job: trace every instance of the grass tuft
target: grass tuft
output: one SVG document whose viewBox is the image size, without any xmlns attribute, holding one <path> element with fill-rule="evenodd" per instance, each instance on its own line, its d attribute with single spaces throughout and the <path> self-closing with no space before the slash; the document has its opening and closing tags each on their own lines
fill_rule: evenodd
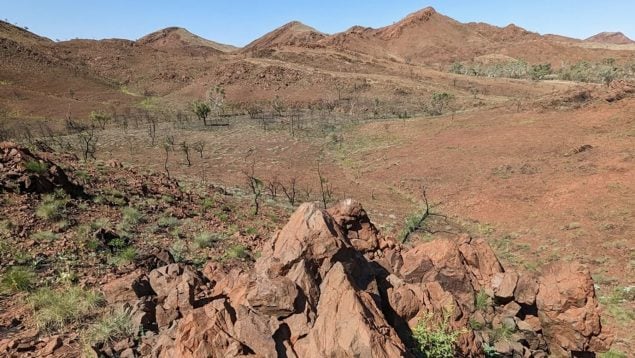
<svg viewBox="0 0 635 358">
<path fill-rule="evenodd" d="M 35 272 L 31 268 L 22 266 L 13 266 L 6 271 L 0 280 L 0 293 L 13 293 L 21 291 L 27 291 L 33 288 L 36 277 Z"/>
<path fill-rule="evenodd" d="M 34 318 L 38 328 L 46 330 L 57 330 L 63 328 L 66 324 L 80 321 L 81 320 L 92 313 L 96 307 L 103 303 L 103 297 L 97 292 L 76 286 L 72 286 L 60 291 L 57 291 L 50 288 L 43 288 L 33 293 L 28 300 L 34 312 Z"/>
</svg>

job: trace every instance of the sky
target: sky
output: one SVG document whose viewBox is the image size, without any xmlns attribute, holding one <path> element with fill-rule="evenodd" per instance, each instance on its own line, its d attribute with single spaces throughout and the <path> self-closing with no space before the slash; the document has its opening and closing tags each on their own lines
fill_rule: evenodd
<svg viewBox="0 0 635 358">
<path fill-rule="evenodd" d="M 78 38 L 96 39 L 113 38 L 136 39 L 159 29 L 171 26 L 183 27 L 202 37 L 222 43 L 243 46 L 266 33 L 290 21 L 297 20 L 326 33 L 334 33 L 343 31 L 354 25 L 377 27 L 389 25 L 411 13 L 431 5 L 439 12 L 462 22 L 484 22 L 499 26 L 505 26 L 512 23 L 534 32 L 558 34 L 578 38 L 585 38 L 603 31 L 620 31 L 635 39 L 635 0 L 621 0 L 585 1 L 579 0 L 395 0 L 207 0 L 103 0 L 0 0 L 0 18 L 57 41 Z"/>
</svg>

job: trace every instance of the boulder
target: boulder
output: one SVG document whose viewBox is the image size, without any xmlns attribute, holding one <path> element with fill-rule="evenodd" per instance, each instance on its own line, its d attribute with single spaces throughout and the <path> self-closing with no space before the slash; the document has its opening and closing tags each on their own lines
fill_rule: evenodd
<svg viewBox="0 0 635 358">
<path fill-rule="evenodd" d="M 394 330 L 386 321 L 383 314 L 369 294 L 363 291 L 357 291 L 348 277 L 342 264 L 337 262 L 326 276 L 320 288 L 321 293 L 316 322 L 307 337 L 299 340 L 293 347 L 299 357 L 399 357 L 406 355 L 406 349 Z"/>
<path fill-rule="evenodd" d="M 539 288 L 536 301 L 540 322 L 551 351 L 554 355 L 566 355 L 572 351 L 604 351 L 608 349 L 611 339 L 607 334 L 602 332 L 598 302 L 596 298 L 593 281 L 588 270 L 580 264 L 554 263 L 545 268 L 539 282 Z"/>
<path fill-rule="evenodd" d="M 363 253 L 377 250 L 379 247 L 379 232 L 370 220 L 367 214 L 360 203 L 351 199 L 347 199 L 339 201 L 327 211 L 333 218 L 336 224 L 340 227 L 355 249 Z M 389 246 L 386 242 L 385 247 Z"/>
</svg>

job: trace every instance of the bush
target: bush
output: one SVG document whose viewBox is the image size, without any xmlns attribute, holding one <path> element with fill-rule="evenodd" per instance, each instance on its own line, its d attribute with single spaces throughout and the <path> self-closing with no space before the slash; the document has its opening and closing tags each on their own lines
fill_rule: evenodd
<svg viewBox="0 0 635 358">
<path fill-rule="evenodd" d="M 126 207 L 122 209 L 122 219 L 120 227 L 125 231 L 129 231 L 142 221 L 144 215 L 140 211 L 135 208 L 131 207 Z"/>
<path fill-rule="evenodd" d="M 8 269 L 2 276 L 0 280 L 0 292 L 5 293 L 12 293 L 20 291 L 27 291 L 33 288 L 36 277 L 35 272 L 31 268 L 20 266 L 15 266 Z"/>
<path fill-rule="evenodd" d="M 82 344 L 86 353 L 90 352 L 92 347 L 125 338 L 134 336 L 139 332 L 136 332 L 136 327 L 129 312 L 123 309 L 119 309 L 102 317 L 81 334 L 81 338 Z"/>
<path fill-rule="evenodd" d="M 54 233 L 51 231 L 39 231 L 41 232 L 34 233 L 31 237 L 36 240 L 39 241 L 53 241 L 57 240 L 58 236 Z"/>
<path fill-rule="evenodd" d="M 211 247 L 215 243 L 224 240 L 225 236 L 220 233 L 204 232 L 197 235 L 194 239 L 194 246 L 199 249 L 207 248 Z"/>
<path fill-rule="evenodd" d="M 46 163 L 35 160 L 29 160 L 31 161 L 27 161 L 24 165 L 27 172 L 38 174 L 43 174 L 48 170 L 48 166 Z"/>
<path fill-rule="evenodd" d="M 131 246 L 120 249 L 117 253 L 110 257 L 109 262 L 111 264 L 118 267 L 121 267 L 133 262 L 137 256 L 137 252 L 135 248 Z"/>
<path fill-rule="evenodd" d="M 34 318 L 37 326 L 41 329 L 61 329 L 65 324 L 79 321 L 91 313 L 103 302 L 103 298 L 99 293 L 76 286 L 71 286 L 62 291 L 56 291 L 49 288 L 44 288 L 37 291 L 29 298 L 29 302 L 34 312 Z"/>
<path fill-rule="evenodd" d="M 244 246 L 239 244 L 231 246 L 227 249 L 223 257 L 226 260 L 239 259 L 241 260 L 246 258 L 249 256 L 248 249 Z"/>
<path fill-rule="evenodd" d="M 186 244 L 181 241 L 176 241 L 171 245 L 170 250 L 169 250 L 173 257 L 176 263 L 177 262 L 181 262 L 185 260 L 185 256 L 187 249 Z"/>
<path fill-rule="evenodd" d="M 475 298 L 475 308 L 478 310 L 483 311 L 487 309 L 491 304 L 490 297 L 482 290 L 477 293 L 477 294 Z"/>
<path fill-rule="evenodd" d="M 449 321 L 452 316 L 452 310 L 444 310 L 441 321 L 434 323 L 432 314 L 426 314 L 418 323 L 413 332 L 413 336 L 418 345 L 417 347 L 422 356 L 428 358 L 450 358 L 455 357 L 455 349 L 457 340 L 462 331 L 452 329 L 449 325 Z"/>
<path fill-rule="evenodd" d="M 58 191 L 53 194 L 48 194 L 44 196 L 42 202 L 36 211 L 36 216 L 42 219 L 52 221 L 62 219 L 65 215 L 66 206 L 69 199 L 63 191 Z"/>
<path fill-rule="evenodd" d="M 171 216 L 166 216 L 168 217 L 162 217 L 158 219 L 157 224 L 159 227 L 164 228 L 172 228 L 180 225 L 180 221 L 176 218 Z"/>
</svg>

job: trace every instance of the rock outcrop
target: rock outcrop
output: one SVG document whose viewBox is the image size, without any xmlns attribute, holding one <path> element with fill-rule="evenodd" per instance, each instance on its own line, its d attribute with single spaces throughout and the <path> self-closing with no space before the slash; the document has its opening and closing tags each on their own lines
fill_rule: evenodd
<svg viewBox="0 0 635 358">
<path fill-rule="evenodd" d="M 485 348 L 494 349 L 502 356 L 527 357 L 565 356 L 576 353 L 607 350 L 611 339 L 602 329 L 592 280 L 583 266 L 564 264 L 551 266 L 539 277 L 505 270 L 484 240 L 466 237 L 422 243 L 408 250 L 381 237 L 359 203 L 347 199 L 326 211 L 311 203 L 301 205 L 283 228 L 264 249 L 253 270 L 225 272 L 212 262 L 201 273 L 181 264 L 169 264 L 140 275 L 126 277 L 113 288 L 127 282 L 137 287 L 123 292 L 133 301 L 127 304 L 136 320 L 152 330 L 139 339 L 133 353 L 142 356 L 167 357 L 231 357 L 250 356 L 273 357 L 407 357 L 419 355 L 411 333 L 423 317 L 449 317 L 448 325 L 461 334 L 456 341 L 456 356 L 481 357 Z M 107 351 L 97 346 L 99 353 Z"/>
<path fill-rule="evenodd" d="M 36 155 L 27 149 L 11 142 L 2 142 L 0 145 L 0 192 L 5 191 L 13 192 L 48 193 L 58 189 L 62 190 L 73 196 L 79 196 L 84 194 L 83 188 L 77 184 L 72 182 L 61 168 L 44 156 L 45 152 L 40 155 Z"/>
</svg>

